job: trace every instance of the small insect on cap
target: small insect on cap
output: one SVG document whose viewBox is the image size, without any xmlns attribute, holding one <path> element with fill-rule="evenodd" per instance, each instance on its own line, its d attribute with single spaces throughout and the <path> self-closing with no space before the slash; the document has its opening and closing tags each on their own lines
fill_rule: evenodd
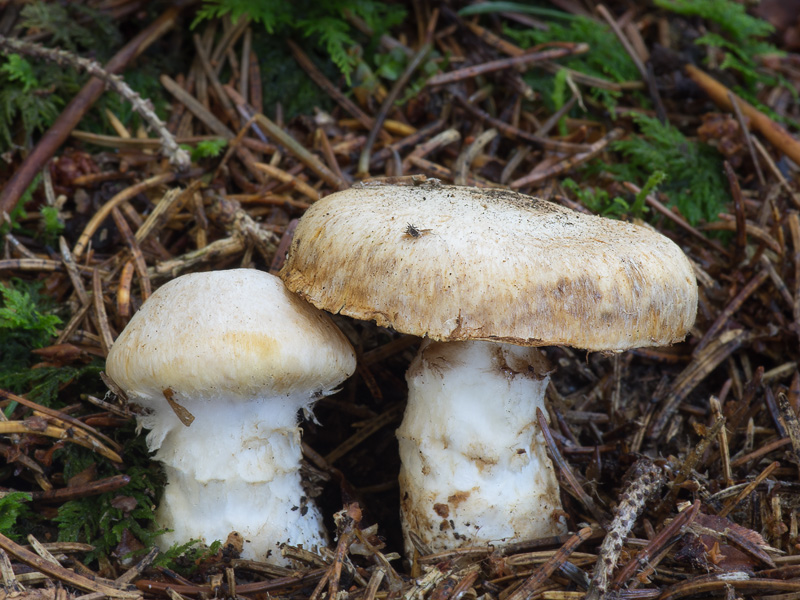
<svg viewBox="0 0 800 600">
<path fill-rule="evenodd" d="M 682 339 L 694 322 L 697 306 L 697 288 L 693 268 L 680 248 L 666 237 L 646 227 L 580 213 L 546 201 L 505 190 L 469 188 L 429 183 L 421 185 L 366 185 L 333 194 L 314 204 L 299 221 L 287 261 L 280 274 L 288 288 L 322 309 L 391 327 L 398 331 L 442 341 L 487 340 L 530 346 L 567 345 L 588 350 L 622 350 L 634 347 L 666 345 Z"/>
<path fill-rule="evenodd" d="M 305 390 L 329 389 L 347 378 L 355 370 L 355 357 L 351 346 L 329 317 L 290 293 L 277 277 L 250 268 L 183 275 L 169 282 L 157 290 L 134 316 L 113 345 L 107 360 L 107 373 L 133 398 L 163 398 L 163 390 L 170 389 L 191 401 L 212 401 L 222 396 L 246 399 L 273 394 L 288 394 Z"/>
</svg>

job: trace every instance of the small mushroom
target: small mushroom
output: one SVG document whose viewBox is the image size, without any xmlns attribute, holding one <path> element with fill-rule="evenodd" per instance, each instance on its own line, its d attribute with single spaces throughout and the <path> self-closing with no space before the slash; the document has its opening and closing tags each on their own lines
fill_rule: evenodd
<svg viewBox="0 0 800 600">
<path fill-rule="evenodd" d="M 279 546 L 285 542 L 310 548 L 326 544 L 327 537 L 319 511 L 303 491 L 300 474 L 301 450 L 298 411 L 310 409 L 317 398 L 326 394 L 355 371 L 355 355 L 348 341 L 327 316 L 288 291 L 277 277 L 250 268 L 184 275 L 162 286 L 146 301 L 114 343 L 106 363 L 108 374 L 132 401 L 150 411 L 139 419 L 139 425 L 150 430 L 146 442 L 166 471 L 167 485 L 156 515 L 159 527 L 170 529 L 159 538 L 165 546 L 197 539 L 210 543 L 237 531 L 244 539 L 243 557 L 283 564 Z"/>
<path fill-rule="evenodd" d="M 548 536 L 565 531 L 557 480 L 535 420 L 536 408 L 542 406 L 551 368 L 537 346 L 566 345 L 593 351 L 620 351 L 634 347 L 667 345 L 683 338 L 695 320 L 698 292 L 692 266 L 676 243 L 647 227 L 578 213 L 552 203 L 505 190 L 465 188 L 431 183 L 413 186 L 375 185 L 356 187 L 332 195 L 314 204 L 300 221 L 281 276 L 288 287 L 319 308 L 390 327 L 401 332 L 426 337 L 407 374 L 410 401 L 398 433 L 401 458 L 401 510 L 407 550 L 411 550 L 409 531 L 414 530 L 433 551 L 471 544 Z M 424 229 L 426 235 L 408 235 L 409 222 L 418 233 Z"/>
</svg>

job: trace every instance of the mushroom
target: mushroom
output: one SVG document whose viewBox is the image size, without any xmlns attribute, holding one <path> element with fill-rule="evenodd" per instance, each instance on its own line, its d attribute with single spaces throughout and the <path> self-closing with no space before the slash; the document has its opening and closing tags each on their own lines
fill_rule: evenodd
<svg viewBox="0 0 800 600">
<path fill-rule="evenodd" d="M 157 525 L 168 530 L 159 539 L 166 546 L 198 539 L 208 544 L 237 531 L 244 538 L 243 557 L 285 564 L 278 547 L 284 543 L 309 547 L 326 545 L 327 537 L 319 511 L 303 491 L 300 474 L 301 452 L 298 410 L 309 410 L 315 401 L 352 374 L 356 365 L 353 349 L 329 317 L 288 291 L 278 277 L 256 270 L 238 269 L 180 276 L 159 288 L 142 306 L 115 341 L 107 358 L 106 372 L 132 401 L 150 411 L 137 419 L 139 426 L 149 429 L 146 442 L 166 471 L 167 485 L 156 514 Z"/>
<path fill-rule="evenodd" d="M 558 483 L 535 420 L 536 408 L 543 405 L 550 369 L 538 346 L 565 345 L 592 351 L 620 351 L 634 347 L 667 345 L 683 338 L 695 320 L 697 291 L 693 268 L 678 246 L 651 228 L 575 212 L 555 204 L 506 190 L 455 187 L 433 181 L 419 186 L 364 185 L 331 195 L 313 205 L 300 220 L 281 276 L 288 288 L 320 308 L 393 328 L 400 332 L 426 337 L 408 372 L 409 402 L 398 434 L 401 459 L 401 514 L 408 551 L 412 529 L 433 552 L 462 545 L 548 536 L 564 531 Z"/>
</svg>

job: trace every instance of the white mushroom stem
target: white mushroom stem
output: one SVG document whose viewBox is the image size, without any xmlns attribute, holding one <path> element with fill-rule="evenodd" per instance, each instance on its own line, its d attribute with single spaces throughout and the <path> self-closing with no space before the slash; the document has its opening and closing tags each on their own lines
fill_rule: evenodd
<svg viewBox="0 0 800 600">
<path fill-rule="evenodd" d="M 555 471 L 545 451 L 544 439 L 536 422 L 536 408 L 544 409 L 545 392 L 549 379 L 549 369 L 546 359 L 538 349 L 488 342 L 435 342 L 425 341 L 407 373 L 409 396 L 405 417 L 398 431 L 401 462 L 400 482 L 402 522 L 407 551 L 412 550 L 408 531 L 414 531 L 433 552 L 460 546 L 544 537 L 564 533 L 565 526 Z"/>
<path fill-rule="evenodd" d="M 327 539 L 321 515 L 313 502 L 306 502 L 299 471 L 301 459 L 300 429 L 297 425 L 298 409 L 310 407 L 313 401 L 308 394 L 255 399 L 248 403 L 222 398 L 209 398 L 191 408 L 194 421 L 186 427 L 166 403 L 139 398 L 136 402 L 152 409 L 153 413 L 140 418 L 140 425 L 152 429 L 147 436 L 148 448 L 157 451 L 155 459 L 163 463 L 168 482 L 157 513 L 158 525 L 172 530 L 159 537 L 163 548 L 192 539 L 224 541 L 233 530 L 239 532 L 245 540 L 243 557 L 284 564 L 279 545 L 301 541 L 307 548 L 327 545 Z"/>
</svg>

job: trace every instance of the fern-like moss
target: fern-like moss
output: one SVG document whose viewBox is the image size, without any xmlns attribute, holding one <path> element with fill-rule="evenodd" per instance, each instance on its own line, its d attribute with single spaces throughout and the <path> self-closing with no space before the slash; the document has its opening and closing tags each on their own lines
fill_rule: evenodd
<svg viewBox="0 0 800 600">
<path fill-rule="evenodd" d="M 57 244 L 58 238 L 64 230 L 65 226 L 58 209 L 53 206 L 49 206 L 45 205 L 40 208 L 40 214 L 42 218 L 42 228 L 39 237 L 47 244 L 53 246 Z"/>
<path fill-rule="evenodd" d="M 20 520 L 31 518 L 33 514 L 28 505 L 31 499 L 30 494 L 21 492 L 12 492 L 0 495 L 0 533 L 14 540 L 18 540 L 22 534 L 18 531 Z"/>
<path fill-rule="evenodd" d="M 81 378 L 91 378 L 96 379 L 101 368 L 99 360 L 90 365 L 77 366 L 30 368 L 38 360 L 30 351 L 48 345 L 55 336 L 62 319 L 53 313 L 52 300 L 40 294 L 40 283 L 15 279 L 7 284 L 0 284 L 0 367 L 0 388 L 19 394 L 26 394 L 29 399 L 47 405 L 51 404 L 65 385 Z"/>
<path fill-rule="evenodd" d="M 621 43 L 607 26 L 585 17 L 576 17 L 562 23 L 557 21 L 550 22 L 547 30 L 526 29 L 522 30 L 506 27 L 505 34 L 523 48 L 554 41 L 571 42 L 581 42 L 589 44 L 591 52 L 558 61 L 561 65 L 588 75 L 612 82 L 634 81 L 640 79 L 640 75 Z M 542 99 L 552 111 L 558 108 L 553 103 L 555 80 L 553 75 L 539 69 L 532 69 L 525 74 L 525 81 L 536 91 L 541 93 Z M 595 88 L 588 90 L 588 94 L 610 110 L 614 109 L 622 92 L 606 89 Z M 644 96 L 640 99 L 646 103 Z"/>
<path fill-rule="evenodd" d="M 245 16 L 262 25 L 270 35 L 293 34 L 298 33 L 308 38 L 325 50 L 331 61 L 338 67 L 348 80 L 357 63 L 349 49 L 356 44 L 355 32 L 344 16 L 348 11 L 366 22 L 378 36 L 403 19 L 405 12 L 401 7 L 374 0 L 296 0 L 292 2 L 281 0 L 205 0 L 195 23 L 204 19 L 216 18 L 228 15 L 234 19 Z"/>
<path fill-rule="evenodd" d="M 602 166 L 621 179 L 644 185 L 655 171 L 662 171 L 666 176 L 660 189 L 668 196 L 671 205 L 677 206 L 681 213 L 690 223 L 695 224 L 702 220 L 713 221 L 729 201 L 727 187 L 722 174 L 722 160 L 720 154 L 710 146 L 687 139 L 677 128 L 651 117 L 635 114 L 633 118 L 640 129 L 642 135 L 615 142 L 612 147 L 626 158 L 624 163 Z"/>
<path fill-rule="evenodd" d="M 21 87 L 23 92 L 27 93 L 39 86 L 38 82 L 34 73 L 33 68 L 29 62 L 18 54 L 9 54 L 7 57 L 7 62 L 0 67 L 0 72 L 8 78 L 12 83 L 18 83 Z"/>
<path fill-rule="evenodd" d="M 191 540 L 183 544 L 176 544 L 160 553 L 153 564 L 156 566 L 160 566 L 168 568 L 186 577 L 190 576 L 195 573 L 202 562 L 216 556 L 222 546 L 220 539 L 213 542 L 208 546 L 198 540 Z"/>
<path fill-rule="evenodd" d="M 594 213 L 607 217 L 619 218 L 627 214 L 630 209 L 630 204 L 618 196 L 611 197 L 607 190 L 586 185 L 581 185 L 572 179 L 568 178 L 562 181 L 562 186 L 574 196 L 581 204 Z"/>
<path fill-rule="evenodd" d="M 191 153 L 191 158 L 193 162 L 198 162 L 203 159 L 212 158 L 219 156 L 227 145 L 227 140 L 220 138 L 204 140 L 199 142 L 193 147 L 187 145 L 181 146 Z"/>
<path fill-rule="evenodd" d="M 269 115 L 277 104 L 281 104 L 286 120 L 299 115 L 313 114 L 315 109 L 330 110 L 335 104 L 327 94 L 321 93 L 319 88 L 296 63 L 286 43 L 286 38 L 282 36 L 254 36 L 253 46 L 262 64 L 270 66 L 262 70 L 263 107 Z M 335 80 L 339 75 L 339 70 L 331 61 L 327 60 L 323 53 L 312 47 L 305 49 L 312 61 L 329 79 Z"/>
<path fill-rule="evenodd" d="M 102 556 L 109 556 L 123 539 L 126 530 L 140 541 L 147 547 L 152 546 L 159 531 L 152 526 L 155 521 L 154 511 L 153 488 L 148 471 L 141 467 L 133 467 L 126 470 L 132 481 L 120 490 L 66 502 L 60 506 L 55 521 L 58 525 L 60 541 L 82 542 L 92 544 L 96 548 L 86 556 L 86 560 L 91 561 Z M 121 496 L 131 500 L 125 502 L 118 501 Z M 127 510 L 130 505 L 135 507 L 131 510 Z"/>
<path fill-rule="evenodd" d="M 59 540 L 89 543 L 96 547 L 86 558 L 87 563 L 103 556 L 109 556 L 122 541 L 126 530 L 141 542 L 147 548 L 151 548 L 160 532 L 155 525 L 155 508 L 164 483 L 164 477 L 158 465 L 150 461 L 143 435 L 136 435 L 133 423 L 115 432 L 120 440 L 124 440 L 123 454 L 128 466 L 123 472 L 130 477 L 130 483 L 118 490 L 65 502 L 59 507 L 56 519 Z M 118 470 L 104 459 L 87 449 L 76 445 L 67 445 L 56 453 L 57 464 L 63 468 L 63 476 L 66 481 L 88 468 L 96 469 L 98 478 L 120 474 Z"/>
<path fill-rule="evenodd" d="M 15 145 L 31 146 L 35 136 L 48 128 L 59 114 L 67 101 L 73 97 L 89 77 L 83 73 L 41 60 L 28 60 L 13 54 L 0 55 L 0 151 L 6 151 Z M 48 34 L 48 45 L 105 63 L 122 41 L 122 37 L 113 20 L 107 15 L 83 3 L 35 2 L 25 3 L 21 13 L 21 26 Z M 160 117 L 165 118 L 168 101 L 158 78 L 161 73 L 186 70 L 176 62 L 187 59 L 180 53 L 165 53 L 150 49 L 146 60 L 142 60 L 125 74 L 126 82 L 143 97 L 150 99 Z M 105 116 L 105 109 L 110 109 L 130 130 L 139 126 L 139 118 L 128 103 L 113 93 L 103 94 L 78 127 L 98 134 L 112 132 Z"/>
<path fill-rule="evenodd" d="M 44 346 L 56 332 L 56 327 L 61 323 L 60 319 L 49 311 L 49 301 L 44 297 L 40 293 L 38 284 L 15 279 L 11 284 L 7 285 L 0 284 L 0 296 L 2 300 L 0 307 L 0 335 L 5 343 L 22 342 L 30 348 L 36 348 Z"/>
<path fill-rule="evenodd" d="M 26 3 L 21 12 L 22 26 L 48 34 L 52 45 L 75 53 L 87 49 L 92 49 L 96 54 L 96 60 L 103 62 L 109 58 L 121 41 L 121 35 L 113 21 L 108 15 L 86 4 L 37 1 Z"/>
<path fill-rule="evenodd" d="M 43 89 L 56 84 L 43 85 L 36 76 L 32 64 L 17 55 L 12 54 L 7 56 L 4 63 L 0 64 L 0 149 L 6 150 L 12 147 L 17 131 L 21 132 L 22 137 L 27 137 L 35 133 L 44 131 L 57 117 L 64 103 L 58 94 L 44 93 Z M 42 78 L 43 83 L 53 82 L 46 73 Z"/>
<path fill-rule="evenodd" d="M 666 10 L 685 16 L 698 17 L 715 23 L 737 43 L 748 45 L 754 43 L 754 38 L 765 38 L 774 31 L 774 27 L 767 22 L 747 14 L 746 10 L 744 5 L 731 0 L 654 0 L 655 5 Z"/>
<path fill-rule="evenodd" d="M 755 93 L 759 85 L 777 85 L 778 80 L 757 67 L 755 60 L 758 56 L 779 53 L 778 49 L 765 39 L 775 30 L 773 26 L 768 22 L 748 14 L 744 4 L 730 0 L 654 0 L 655 5 L 668 11 L 687 17 L 703 19 L 711 30 L 695 40 L 695 44 L 721 49 L 724 55 L 718 68 L 735 70 L 743 77 L 744 87 L 735 90 L 752 102 L 756 101 Z M 793 86 L 786 87 L 796 93 Z"/>
<path fill-rule="evenodd" d="M 0 57 L 0 151 L 13 147 L 14 142 L 29 145 L 31 137 L 47 129 L 60 113 L 67 100 L 73 97 L 88 77 L 54 65 L 38 61 L 30 62 L 13 54 Z M 91 53 L 96 60 L 103 62 L 109 58 L 122 39 L 111 18 L 98 11 L 80 3 L 60 3 L 36 1 L 24 4 L 21 13 L 21 26 L 47 34 L 52 46 L 79 53 Z"/>
</svg>

